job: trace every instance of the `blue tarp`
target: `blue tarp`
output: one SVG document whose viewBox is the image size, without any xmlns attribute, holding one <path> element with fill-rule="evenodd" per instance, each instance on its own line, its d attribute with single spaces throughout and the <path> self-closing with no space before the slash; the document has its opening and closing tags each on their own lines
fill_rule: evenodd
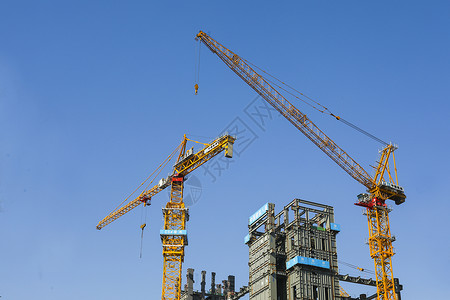
<svg viewBox="0 0 450 300">
<path fill-rule="evenodd" d="M 288 269 L 292 267 L 297 264 L 300 264 L 313 266 L 328 269 L 330 268 L 330 265 L 328 261 L 321 260 L 307 257 L 299 256 L 297 256 L 287 262 L 286 265 L 286 269 Z"/>
<path fill-rule="evenodd" d="M 250 235 L 246 235 L 244 239 L 244 243 L 247 244 L 250 240 Z"/>
<path fill-rule="evenodd" d="M 334 231 L 340 231 L 340 224 L 332 223 L 330 223 L 330 229 Z"/>
</svg>

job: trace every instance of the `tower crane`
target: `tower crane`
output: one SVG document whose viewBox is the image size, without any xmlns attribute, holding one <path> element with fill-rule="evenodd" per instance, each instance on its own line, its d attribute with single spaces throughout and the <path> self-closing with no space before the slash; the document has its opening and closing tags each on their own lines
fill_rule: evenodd
<svg viewBox="0 0 450 300">
<path fill-rule="evenodd" d="M 391 258 L 394 254 L 392 243 L 394 239 L 391 235 L 388 215 L 390 211 L 385 202 L 388 199 L 394 200 L 397 205 L 403 203 L 406 198 L 404 190 L 398 183 L 394 152 L 398 148 L 391 144 L 386 144 L 382 150 L 380 159 L 375 168 L 375 174 L 372 178 L 362 167 L 321 130 L 303 113 L 291 103 L 265 78 L 256 72 L 247 61 L 215 40 L 201 30 L 195 37 L 216 55 L 233 71 L 252 88 L 267 102 L 281 114 L 354 179 L 366 187 L 367 192 L 359 195 L 357 204 L 366 208 L 366 212 L 369 231 L 369 244 L 371 257 L 374 261 L 377 285 L 378 300 L 397 300 L 395 289 Z M 339 116 L 331 115 L 340 120 Z M 390 172 L 392 166 L 394 171 Z"/>
<path fill-rule="evenodd" d="M 225 157 L 231 158 L 233 154 L 233 145 L 236 137 L 226 134 L 215 139 L 209 143 L 202 143 L 188 139 L 185 134 L 181 143 L 174 152 L 179 149 L 179 154 L 171 174 L 165 178 L 163 178 L 153 187 L 144 191 L 137 197 L 123 206 L 113 211 L 97 224 L 97 229 L 101 229 L 141 204 L 151 205 L 151 198 L 166 188 L 171 186 L 170 197 L 169 201 L 163 209 L 164 221 L 164 229 L 160 231 L 161 238 L 163 249 L 163 262 L 162 300 L 179 300 L 181 292 L 181 278 L 182 264 L 184 260 L 184 247 L 188 244 L 186 226 L 189 216 L 188 210 L 183 201 L 183 187 L 187 175 L 223 151 L 225 151 Z M 194 154 L 193 148 L 186 150 L 187 140 L 204 145 L 204 147 Z M 166 161 L 170 160 L 171 154 Z"/>
</svg>

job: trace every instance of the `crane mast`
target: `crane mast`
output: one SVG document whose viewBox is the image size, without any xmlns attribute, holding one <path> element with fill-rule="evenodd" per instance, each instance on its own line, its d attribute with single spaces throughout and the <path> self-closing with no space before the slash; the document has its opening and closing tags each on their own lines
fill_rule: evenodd
<svg viewBox="0 0 450 300">
<path fill-rule="evenodd" d="M 183 201 L 183 191 L 185 176 L 199 167 L 224 150 L 226 157 L 232 157 L 232 151 L 235 138 L 229 135 L 225 135 L 216 139 L 209 144 L 205 144 L 204 148 L 194 154 L 191 150 L 186 151 L 186 137 L 180 152 L 177 162 L 174 167 L 171 187 L 170 200 L 163 210 L 164 218 L 164 230 L 160 230 L 163 247 L 163 254 L 164 262 L 163 267 L 162 300 L 168 300 L 170 299 L 179 300 L 181 295 L 181 278 L 182 264 L 184 260 L 184 248 L 188 243 L 186 231 L 186 223 L 189 217 L 188 210 Z"/>
<path fill-rule="evenodd" d="M 224 62 L 234 72 L 251 87 L 267 102 L 281 114 L 353 178 L 366 187 L 369 193 L 359 195 L 357 205 L 366 207 L 369 230 L 369 243 L 371 256 L 374 261 L 376 272 L 378 298 L 385 300 L 398 299 L 395 290 L 391 258 L 394 254 L 392 246 L 393 239 L 391 236 L 388 215 L 389 211 L 385 203 L 385 199 L 392 199 L 398 204 L 404 202 L 406 197 L 402 189 L 398 184 L 395 160 L 393 153 L 396 147 L 388 144 L 382 151 L 381 158 L 376 168 L 376 173 L 373 178 L 352 158 L 323 132 L 303 113 L 292 104 L 243 59 L 229 49 L 222 45 L 201 30 L 196 37 Z M 392 156 L 395 174 L 390 174 L 389 161 Z M 384 180 L 386 174 L 389 178 L 389 183 Z"/>
<path fill-rule="evenodd" d="M 163 257 L 164 261 L 163 265 L 162 300 L 179 300 L 181 295 L 181 278 L 182 264 L 184 260 L 184 247 L 188 244 L 186 227 L 186 223 L 189 218 L 188 210 L 183 201 L 183 193 L 184 183 L 186 176 L 220 153 L 225 151 L 225 157 L 231 158 L 233 154 L 233 145 L 236 137 L 225 134 L 215 139 L 211 142 L 207 144 L 199 143 L 205 146 L 195 154 L 193 148 L 186 150 L 186 144 L 188 140 L 185 135 L 180 146 L 180 151 L 172 172 L 169 176 L 160 180 L 159 183 L 149 190 L 142 192 L 139 196 L 122 207 L 115 210 L 98 223 L 97 229 L 101 229 L 133 209 L 143 203 L 149 206 L 151 197 L 152 197 L 169 186 L 171 186 L 170 197 L 169 201 L 163 209 L 164 221 L 164 229 L 160 230 L 160 234 L 163 248 Z"/>
</svg>

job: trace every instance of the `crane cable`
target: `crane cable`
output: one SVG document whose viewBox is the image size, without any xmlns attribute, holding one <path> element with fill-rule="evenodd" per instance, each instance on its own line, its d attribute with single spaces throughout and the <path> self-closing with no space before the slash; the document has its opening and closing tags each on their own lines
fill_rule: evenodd
<svg viewBox="0 0 450 300">
<path fill-rule="evenodd" d="M 142 258 L 143 248 L 143 244 L 144 230 L 146 226 L 147 214 L 147 210 L 145 210 L 143 205 L 143 209 L 141 212 L 141 226 L 140 224 L 141 231 L 140 252 L 140 259 Z M 138 188 L 143 185 L 144 182 L 147 181 L 159 168 L 159 172 L 153 177 L 156 178 L 171 159 L 176 152 L 178 151 L 182 144 L 182 142 L 166 159 L 163 163 L 161 163 L 159 167 L 141 184 Z M 144 190 L 147 190 L 149 186 L 154 180 L 154 178 L 145 188 Z"/>
<path fill-rule="evenodd" d="M 174 154 L 178 151 L 181 146 L 181 143 L 158 167 L 158 168 L 149 175 L 137 188 L 116 207 L 113 211 L 115 211 L 122 206 L 122 204 L 128 200 L 131 196 L 149 180 L 155 173 L 159 168 L 159 171 L 149 183 L 145 188 L 144 190 L 148 189 L 148 188 L 152 183 L 156 177 L 157 176 L 159 175 L 162 170 L 172 158 Z"/>
<path fill-rule="evenodd" d="M 141 230 L 141 234 L 140 249 L 140 258 L 142 258 L 143 248 L 143 244 L 144 230 L 145 226 L 146 228 L 146 223 L 144 223 L 140 226 Z"/>
<path fill-rule="evenodd" d="M 201 46 L 201 42 L 199 39 L 198 44 L 198 60 L 196 59 L 195 77 L 195 83 L 194 87 L 195 91 L 195 95 L 199 94 L 198 93 L 198 89 L 199 87 L 198 85 L 199 81 L 200 63 Z"/>
<path fill-rule="evenodd" d="M 327 110 L 329 115 L 332 112 L 326 107 L 304 94 L 282 81 L 277 78 L 259 67 L 249 61 L 245 59 L 242 59 L 262 72 L 266 74 L 274 79 L 292 90 L 323 108 L 322 110 L 318 108 L 312 104 L 288 91 L 279 85 L 265 77 L 266 80 L 272 83 L 281 89 L 285 91 L 291 95 L 304 102 L 315 109 L 324 114 Z"/>
<path fill-rule="evenodd" d="M 371 270 L 365 269 L 349 263 L 342 261 L 339 260 L 338 263 L 341 264 L 342 264 L 348 267 L 359 270 L 360 271 L 365 273 L 372 274 L 372 275 L 376 273 L 375 272 Z"/>
<path fill-rule="evenodd" d="M 281 86 L 280 85 L 264 76 L 262 76 L 263 78 L 276 86 L 301 101 L 310 106 L 314 109 L 322 113 L 327 114 L 333 117 L 339 121 L 363 134 L 376 141 L 384 145 L 388 145 L 388 143 L 373 135 L 359 127 L 348 121 L 332 113 L 329 109 L 318 102 L 297 90 L 259 67 L 247 60 L 241 57 L 244 61 L 271 77 L 283 85 L 289 88 L 298 94 L 308 99 L 307 100 L 303 99 L 291 92 Z M 320 108 L 307 101 L 309 100 L 322 108 Z"/>
<path fill-rule="evenodd" d="M 179 150 L 182 145 L 182 142 L 166 159 L 163 163 L 165 164 L 160 168 L 158 172 L 155 176 L 155 177 L 145 188 L 146 191 L 150 185 L 154 180 L 161 172 L 167 164 L 172 158 L 175 153 Z M 160 167 L 162 165 L 161 163 Z"/>
<path fill-rule="evenodd" d="M 145 223 L 141 225 L 141 237 L 140 252 L 139 258 L 141 259 L 142 258 L 143 248 L 143 243 L 144 229 L 146 225 L 146 223 Z"/>
<path fill-rule="evenodd" d="M 386 142 L 377 137 L 362 129 L 344 119 L 340 118 L 338 120 L 342 122 L 346 125 L 356 130 L 365 135 L 382 144 L 386 146 L 387 145 L 389 145 L 390 144 Z"/>
</svg>

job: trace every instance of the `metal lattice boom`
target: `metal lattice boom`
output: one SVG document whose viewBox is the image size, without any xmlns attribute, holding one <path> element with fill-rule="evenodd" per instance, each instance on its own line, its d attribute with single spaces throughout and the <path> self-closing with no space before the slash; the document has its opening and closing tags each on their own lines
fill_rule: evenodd
<svg viewBox="0 0 450 300">
<path fill-rule="evenodd" d="M 368 188 L 372 187 L 372 180 L 368 173 L 352 158 L 323 132 L 304 114 L 292 104 L 268 82 L 260 75 L 256 72 L 241 58 L 236 54 L 219 43 L 203 32 L 201 30 L 196 36 L 232 70 L 261 96 L 265 100 L 271 105 L 315 144 L 351 176 L 356 180 Z"/>
<path fill-rule="evenodd" d="M 151 198 L 169 186 L 171 186 L 170 200 L 163 209 L 164 219 L 164 229 L 161 233 L 161 239 L 163 247 L 163 257 L 164 261 L 163 266 L 162 300 L 179 300 L 181 291 L 181 278 L 182 264 L 184 260 L 184 248 L 187 244 L 186 225 L 188 218 L 188 211 L 183 201 L 183 189 L 185 177 L 187 175 L 223 151 L 225 151 L 225 156 L 231 159 L 233 152 L 233 145 L 236 137 L 226 134 L 217 138 L 208 144 L 204 144 L 204 147 L 199 151 L 193 154 L 193 149 L 186 151 L 186 144 L 188 140 L 185 135 L 180 146 L 180 152 L 176 163 L 173 168 L 172 174 L 167 177 L 162 179 L 159 183 L 149 190 L 142 192 L 139 196 L 122 207 L 115 210 L 98 223 L 97 229 L 101 229 L 112 222 L 143 203 L 147 203 Z"/>
<path fill-rule="evenodd" d="M 393 238 L 391 238 L 389 220 L 385 200 L 390 199 L 399 204 L 404 202 L 406 197 L 402 188 L 398 186 L 397 171 L 393 153 L 397 148 L 392 145 L 387 145 L 382 151 L 380 160 L 376 168 L 376 173 L 373 178 L 352 158 L 323 132 L 304 114 L 300 111 L 282 95 L 264 78 L 259 74 L 242 58 L 216 41 L 201 30 L 196 37 L 224 62 L 234 72 L 251 87 L 267 102 L 273 107 L 352 177 L 366 187 L 370 194 L 361 194 L 360 200 L 357 204 L 367 208 L 369 231 L 369 243 L 371 256 L 375 264 L 377 279 L 377 293 L 380 300 L 389 300 L 396 299 L 391 257 L 394 255 L 392 245 Z M 389 160 L 392 155 L 395 174 L 390 173 Z"/>
</svg>

